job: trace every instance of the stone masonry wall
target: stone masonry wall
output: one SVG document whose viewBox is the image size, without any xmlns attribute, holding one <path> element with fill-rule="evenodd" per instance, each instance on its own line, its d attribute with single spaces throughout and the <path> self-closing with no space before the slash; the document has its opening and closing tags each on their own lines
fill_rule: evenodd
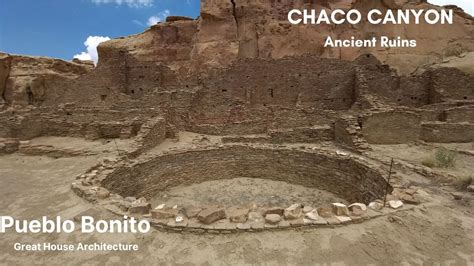
<svg viewBox="0 0 474 266">
<path fill-rule="evenodd" d="M 189 151 L 176 154 L 163 155 L 146 162 L 119 168 L 102 181 L 102 185 L 111 191 L 123 196 L 146 197 L 151 197 L 158 192 L 174 186 L 183 185 L 188 185 L 205 181 L 241 177 L 263 178 L 289 182 L 309 187 L 327 190 L 350 201 L 368 202 L 383 195 L 386 183 L 381 174 L 367 165 L 347 156 L 339 156 L 311 151 L 306 151 L 283 149 L 259 148 L 240 146 L 229 146 L 217 149 Z"/>
</svg>

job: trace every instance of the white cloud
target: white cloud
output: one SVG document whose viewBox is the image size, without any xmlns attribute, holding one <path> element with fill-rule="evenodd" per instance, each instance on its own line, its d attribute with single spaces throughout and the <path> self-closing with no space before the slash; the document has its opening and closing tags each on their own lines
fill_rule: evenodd
<svg viewBox="0 0 474 266">
<path fill-rule="evenodd" d="M 473 0 L 429 0 L 428 2 L 433 4 L 440 5 L 456 5 L 464 9 L 465 12 L 471 14 L 469 15 L 474 15 L 474 5 Z"/>
<path fill-rule="evenodd" d="M 161 12 L 157 14 L 159 15 L 152 16 L 148 19 L 147 24 L 149 26 L 151 26 L 163 21 L 170 15 L 170 11 L 169 10 L 165 10 Z"/>
<path fill-rule="evenodd" d="M 89 36 L 84 43 L 86 47 L 87 52 L 83 52 L 80 54 L 73 55 L 75 56 L 73 57 L 82 60 L 88 60 L 93 61 L 96 65 L 98 61 L 98 57 L 97 46 L 101 43 L 110 40 L 110 38 L 109 37 L 97 36 Z"/>
<path fill-rule="evenodd" d="M 100 4 L 111 4 L 122 5 L 126 5 L 130 7 L 137 8 L 144 7 L 148 7 L 153 6 L 153 4 L 154 0 L 90 0 L 94 3 L 99 5 Z"/>
</svg>

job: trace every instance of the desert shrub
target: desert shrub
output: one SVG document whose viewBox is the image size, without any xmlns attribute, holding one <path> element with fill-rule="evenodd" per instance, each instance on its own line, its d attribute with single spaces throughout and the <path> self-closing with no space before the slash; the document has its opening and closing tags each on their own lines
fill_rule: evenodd
<svg viewBox="0 0 474 266">
<path fill-rule="evenodd" d="M 456 162 L 457 152 L 455 151 L 451 151 L 445 148 L 438 148 L 435 154 L 435 159 L 437 163 L 438 166 L 444 168 L 454 167 Z"/>
</svg>

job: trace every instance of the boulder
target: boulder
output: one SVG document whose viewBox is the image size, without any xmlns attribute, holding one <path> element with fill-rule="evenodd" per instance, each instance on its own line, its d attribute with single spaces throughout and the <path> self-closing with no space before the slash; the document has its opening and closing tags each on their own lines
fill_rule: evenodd
<svg viewBox="0 0 474 266">
<path fill-rule="evenodd" d="M 265 221 L 269 224 L 270 224 L 274 225 L 279 223 L 282 219 L 282 217 L 280 215 L 276 214 L 267 214 L 265 217 Z"/>
<path fill-rule="evenodd" d="M 215 222 L 226 218 L 226 213 L 224 208 L 218 207 L 212 207 L 205 209 L 199 213 L 197 217 L 200 222 L 204 224 L 210 224 Z"/>
<path fill-rule="evenodd" d="M 349 216 L 349 211 L 346 205 L 341 203 L 334 203 L 330 206 L 332 206 L 332 210 L 335 215 L 338 216 Z"/>
<path fill-rule="evenodd" d="M 294 204 L 284 210 L 284 215 L 285 219 L 290 220 L 301 218 L 303 209 L 301 205 L 302 204 Z"/>
</svg>

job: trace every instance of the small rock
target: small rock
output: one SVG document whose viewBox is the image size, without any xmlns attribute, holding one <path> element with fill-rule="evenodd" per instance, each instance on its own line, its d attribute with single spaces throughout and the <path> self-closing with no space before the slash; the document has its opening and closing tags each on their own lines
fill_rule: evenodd
<svg viewBox="0 0 474 266">
<path fill-rule="evenodd" d="M 463 193 L 456 192 L 452 192 L 451 194 L 455 200 L 462 200 L 464 196 Z"/>
<path fill-rule="evenodd" d="M 279 223 L 282 219 L 280 215 L 276 214 L 267 214 L 265 217 L 265 221 L 270 224 L 275 225 Z"/>
<path fill-rule="evenodd" d="M 315 221 L 319 219 L 320 219 L 319 215 L 316 209 L 313 209 L 313 210 L 305 214 L 305 217 L 311 220 Z"/>
<path fill-rule="evenodd" d="M 245 208 L 235 208 L 235 207 L 227 210 L 227 216 L 231 222 L 238 223 L 244 223 L 246 222 L 248 217 L 249 209 Z"/>
<path fill-rule="evenodd" d="M 302 213 L 302 208 L 301 204 L 294 204 L 292 205 L 286 209 L 285 208 L 284 215 L 285 219 L 290 220 L 297 219 L 301 217 Z"/>
<path fill-rule="evenodd" d="M 472 192 L 474 192 L 474 185 L 470 185 L 467 187 L 467 191 Z"/>
<path fill-rule="evenodd" d="M 199 213 L 197 217 L 199 221 L 205 224 L 210 224 L 219 220 L 227 218 L 226 217 L 226 213 L 224 208 L 210 207 L 212 208 L 205 209 Z"/>
<path fill-rule="evenodd" d="M 310 212 L 313 211 L 314 208 L 310 206 L 304 206 L 303 210 L 303 214 L 304 212 L 305 214 Z"/>
<path fill-rule="evenodd" d="M 382 210 L 383 208 L 383 204 L 382 204 L 378 202 L 370 202 L 368 207 L 373 210 Z"/>
<path fill-rule="evenodd" d="M 402 201 L 398 200 L 391 200 L 388 202 L 389 206 L 393 209 L 396 209 L 400 208 L 404 205 Z"/>
<path fill-rule="evenodd" d="M 332 205 L 332 209 L 333 213 L 337 216 L 349 216 L 349 211 L 346 205 L 345 205 L 341 203 L 333 203 Z"/>
<path fill-rule="evenodd" d="M 180 223 L 184 221 L 184 218 L 181 216 L 177 216 L 175 220 L 177 222 L 175 223 Z"/>
<path fill-rule="evenodd" d="M 147 214 L 149 213 L 151 208 L 151 204 L 146 202 L 134 202 L 129 209 L 130 214 L 137 214 L 142 215 Z"/>
<path fill-rule="evenodd" d="M 420 203 L 420 201 L 416 199 L 416 198 L 411 195 L 407 194 L 405 194 L 400 197 L 400 198 L 404 203 L 416 205 Z"/>
</svg>

